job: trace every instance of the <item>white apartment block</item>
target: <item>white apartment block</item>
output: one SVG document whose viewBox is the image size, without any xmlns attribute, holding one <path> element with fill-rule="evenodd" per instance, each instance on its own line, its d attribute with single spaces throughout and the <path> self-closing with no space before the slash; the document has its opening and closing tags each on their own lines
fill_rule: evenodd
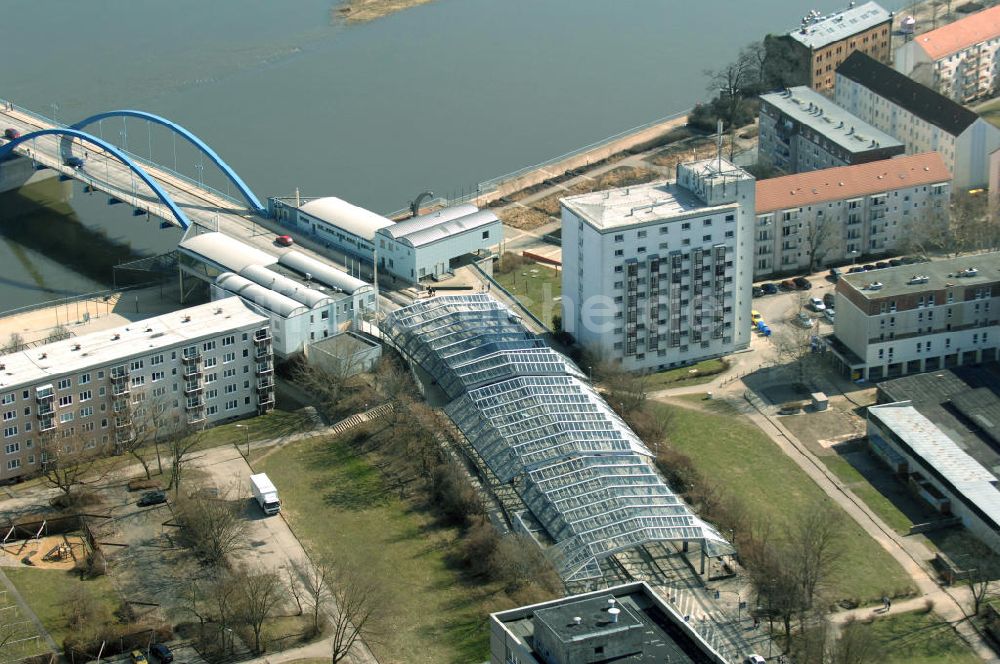
<svg viewBox="0 0 1000 664">
<path fill-rule="evenodd" d="M 801 86 L 760 96 L 758 156 L 761 162 L 771 164 L 787 174 L 884 160 L 905 153 L 905 147 L 902 142 L 866 123 L 838 106 L 830 99 L 806 86 Z"/>
<path fill-rule="evenodd" d="M 962 104 L 994 94 L 997 86 L 998 54 L 1000 47 L 1000 6 L 995 6 L 969 15 L 942 27 L 919 35 L 896 50 L 894 57 L 896 70 Z"/>
<path fill-rule="evenodd" d="M 913 238 L 923 236 L 926 240 L 948 229 L 951 176 L 938 153 L 925 153 L 868 163 L 814 171 L 763 180 L 756 182 L 756 224 L 754 230 L 754 280 L 781 274 L 800 273 L 862 257 L 907 252 Z"/>
<path fill-rule="evenodd" d="M 0 356 L 0 410 L 2 414 L 4 454 L 0 463 L 0 481 L 37 473 L 46 461 L 44 448 L 65 453 L 119 453 L 123 446 L 147 434 L 154 425 L 159 435 L 269 411 L 274 405 L 273 357 L 268 319 L 250 310 L 239 298 L 234 297 L 135 322 L 118 328 L 100 331 Z"/>
<path fill-rule="evenodd" d="M 1000 335 L 1000 253 L 989 253 L 841 276 L 836 288 L 836 319 L 831 347 L 839 359 L 843 369 L 853 377 L 872 380 L 996 360 Z"/>
<path fill-rule="evenodd" d="M 953 177 L 953 184 L 956 189 L 985 188 L 988 182 L 990 156 L 1000 148 L 1000 130 L 972 111 L 860 52 L 855 52 L 837 68 L 836 103 L 848 111 L 905 143 L 907 153 L 939 152 Z"/>
<path fill-rule="evenodd" d="M 562 200 L 563 275 L 562 288 L 563 327 L 585 347 L 592 348 L 631 371 L 657 370 L 692 363 L 706 358 L 722 356 L 748 345 L 750 337 L 750 304 L 752 243 L 748 241 L 754 220 L 754 177 L 724 159 L 677 165 L 677 182 L 660 182 L 569 197 Z"/>
</svg>

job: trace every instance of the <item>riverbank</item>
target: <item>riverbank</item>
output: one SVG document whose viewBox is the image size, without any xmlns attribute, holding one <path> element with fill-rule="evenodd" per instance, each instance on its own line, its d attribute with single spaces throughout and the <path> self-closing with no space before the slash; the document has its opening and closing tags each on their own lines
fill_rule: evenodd
<svg viewBox="0 0 1000 664">
<path fill-rule="evenodd" d="M 338 6 L 332 9 L 335 18 L 348 23 L 362 23 L 372 21 L 397 12 L 433 1 L 434 0 L 345 0 Z"/>
</svg>

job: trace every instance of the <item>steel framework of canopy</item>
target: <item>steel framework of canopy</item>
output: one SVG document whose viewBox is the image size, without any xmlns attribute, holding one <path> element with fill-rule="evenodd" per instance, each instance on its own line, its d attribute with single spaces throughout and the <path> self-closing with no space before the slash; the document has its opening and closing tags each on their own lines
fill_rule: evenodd
<svg viewBox="0 0 1000 664">
<path fill-rule="evenodd" d="M 619 551 L 653 541 L 701 541 L 705 555 L 716 556 L 732 553 L 732 548 L 714 528 L 695 515 L 646 460 L 652 455 L 639 438 L 587 382 L 577 366 L 524 327 L 516 315 L 485 294 L 438 297 L 392 312 L 382 324 L 383 333 L 405 356 L 433 377 L 451 401 L 445 410 L 499 480 L 513 485 L 528 508 L 556 543 L 549 553 L 566 582 L 600 577 L 599 559 Z"/>
</svg>

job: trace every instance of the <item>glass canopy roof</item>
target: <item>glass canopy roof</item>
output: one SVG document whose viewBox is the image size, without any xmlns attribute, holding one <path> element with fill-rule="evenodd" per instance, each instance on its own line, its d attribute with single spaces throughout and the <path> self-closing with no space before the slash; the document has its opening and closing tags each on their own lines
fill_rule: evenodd
<svg viewBox="0 0 1000 664">
<path fill-rule="evenodd" d="M 388 340 L 435 379 L 451 401 L 445 410 L 498 478 L 514 486 L 522 499 L 556 544 L 550 554 L 566 582 L 600 577 L 599 558 L 649 541 L 701 540 L 710 556 L 731 553 L 733 548 L 709 525 L 698 518 L 666 484 L 648 461 L 651 452 L 585 379 L 577 366 L 523 326 L 519 317 L 486 294 L 436 297 L 390 313 L 381 326 Z"/>
</svg>

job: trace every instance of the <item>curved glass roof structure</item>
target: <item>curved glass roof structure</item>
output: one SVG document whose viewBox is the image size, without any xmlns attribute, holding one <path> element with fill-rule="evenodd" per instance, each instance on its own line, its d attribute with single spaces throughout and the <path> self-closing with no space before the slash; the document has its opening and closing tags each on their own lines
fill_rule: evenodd
<svg viewBox="0 0 1000 664">
<path fill-rule="evenodd" d="M 433 377 L 451 401 L 445 410 L 499 480 L 511 484 L 556 544 L 549 552 L 566 582 L 600 577 L 600 558 L 646 542 L 700 540 L 709 556 L 731 553 L 733 548 L 709 525 L 697 517 L 648 463 L 650 452 L 625 422 L 618 417 L 572 362 L 523 327 L 519 317 L 485 294 L 437 297 L 393 312 L 383 322 L 383 333 L 403 354 Z"/>
</svg>

